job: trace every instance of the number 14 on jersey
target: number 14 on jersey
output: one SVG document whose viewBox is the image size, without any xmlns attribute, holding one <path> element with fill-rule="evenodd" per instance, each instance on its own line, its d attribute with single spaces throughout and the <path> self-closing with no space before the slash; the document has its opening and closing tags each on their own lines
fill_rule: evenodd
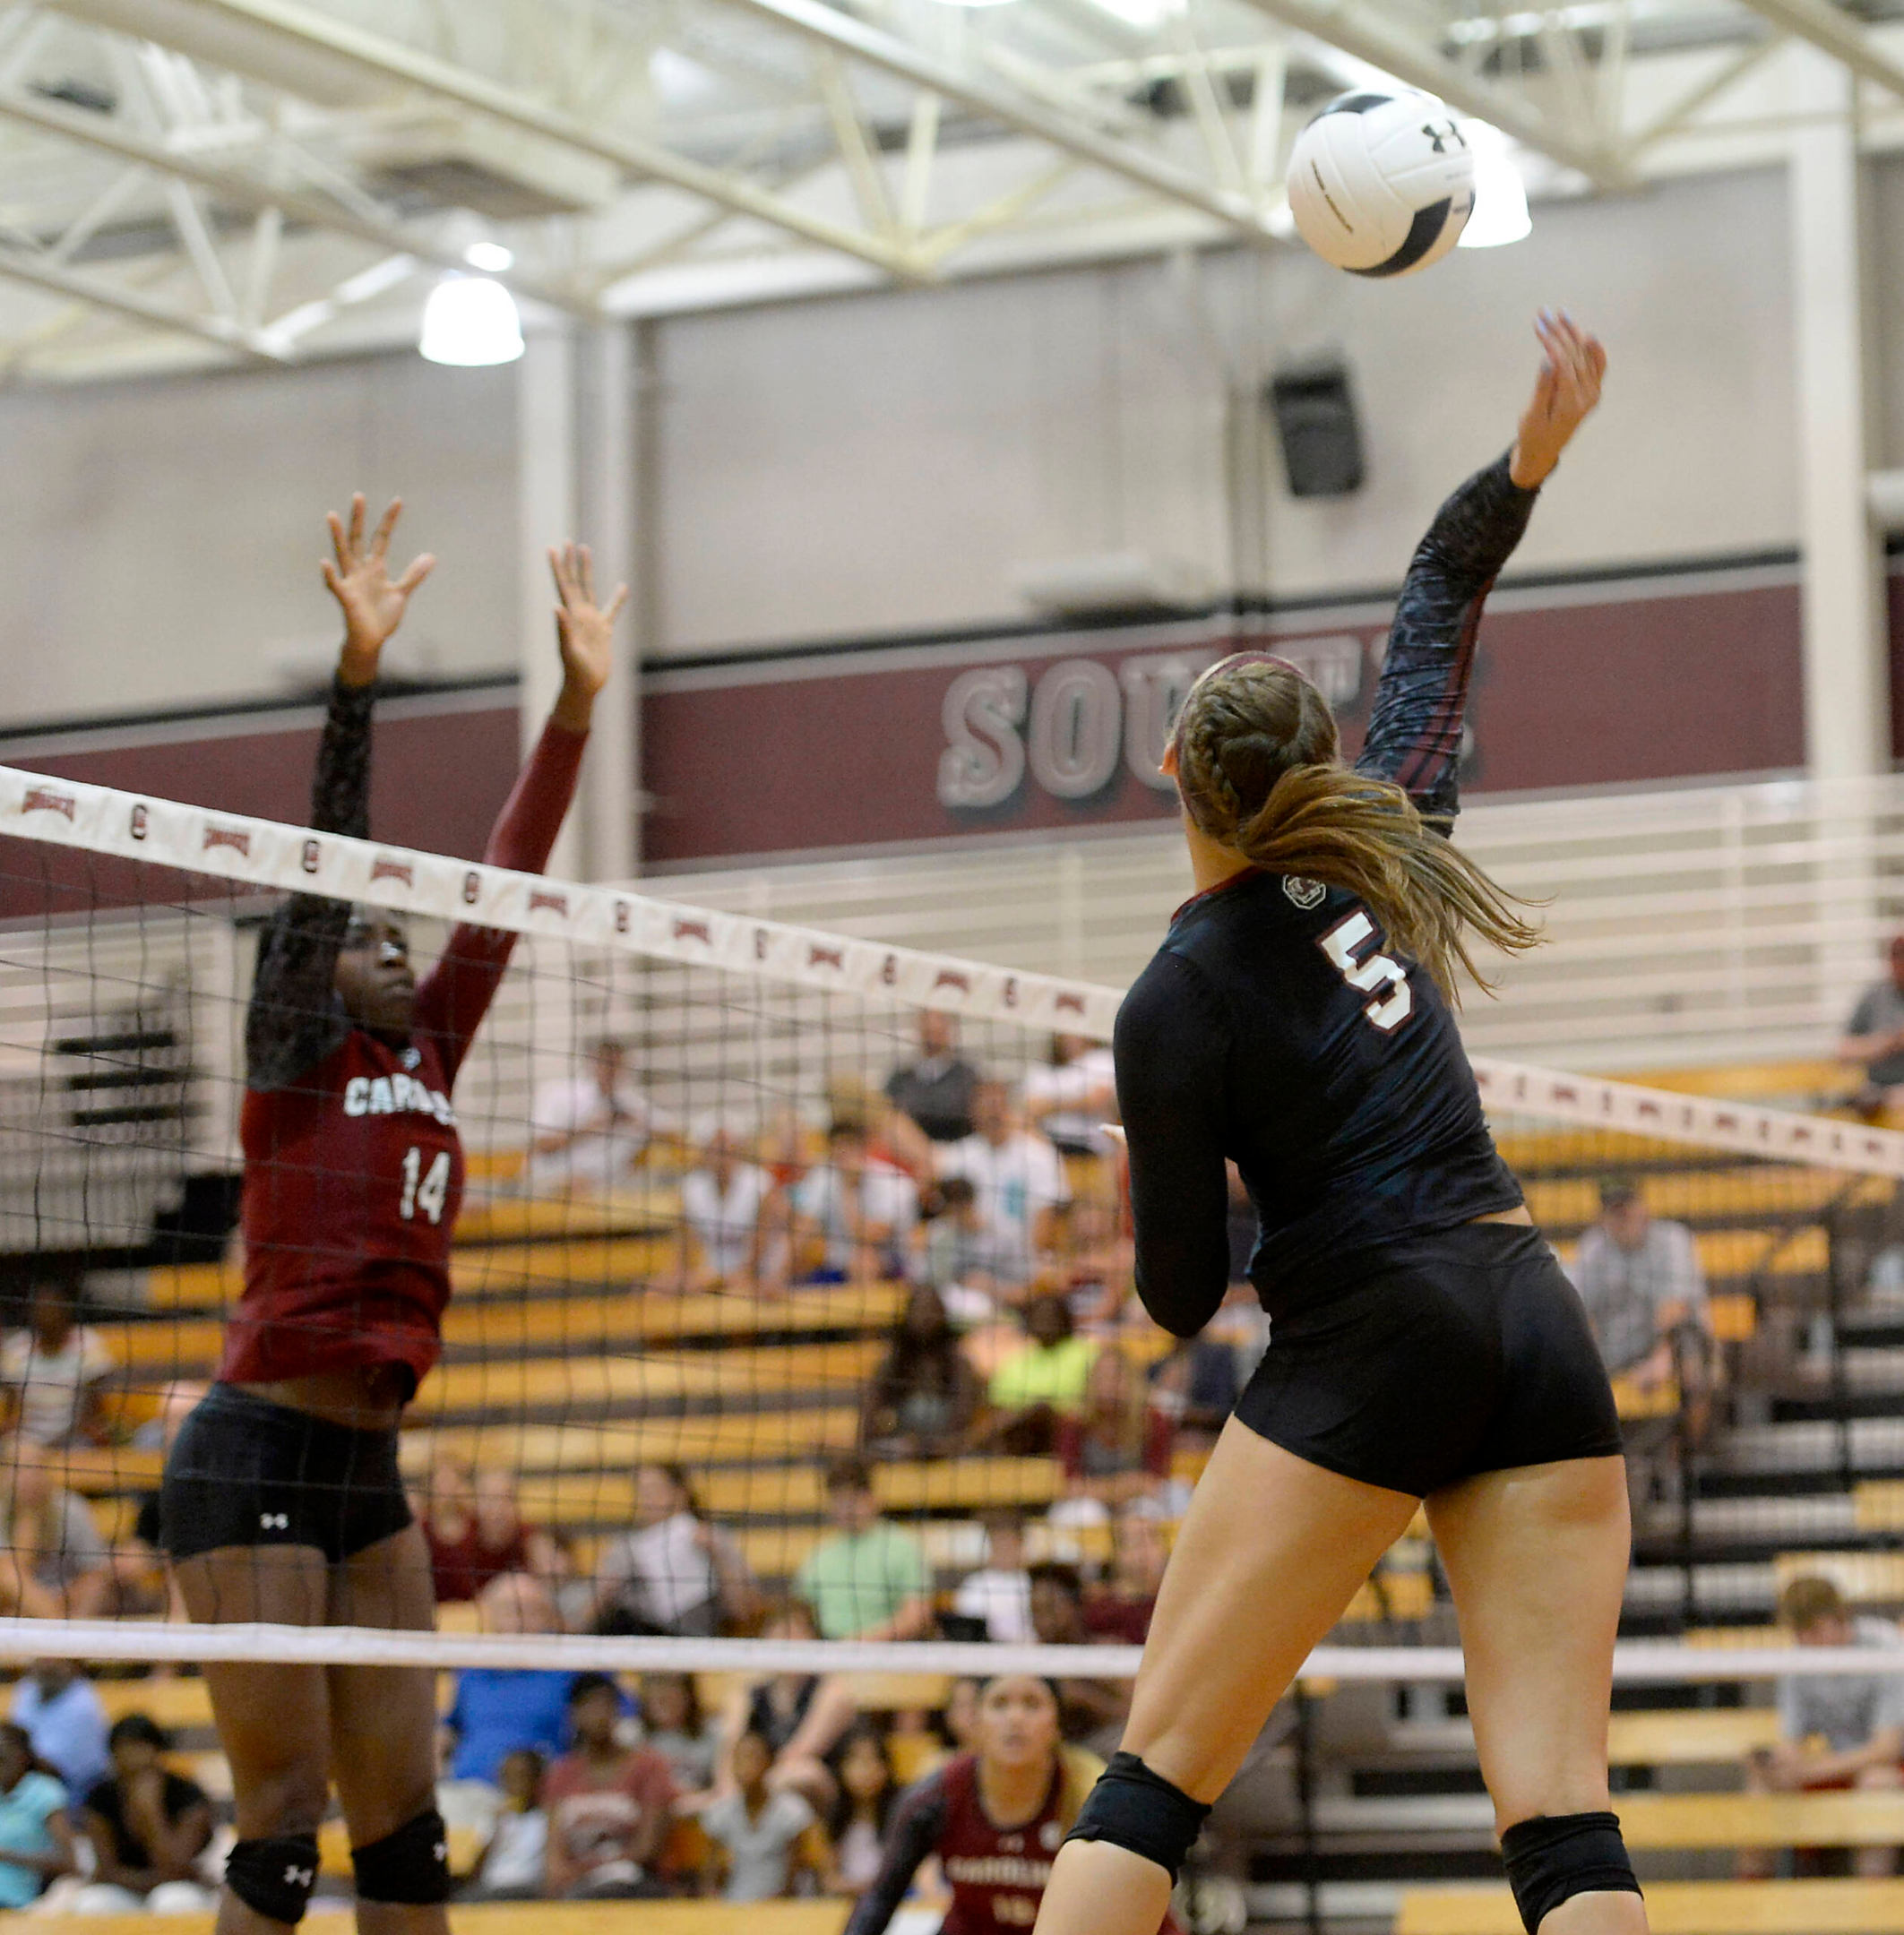
<svg viewBox="0 0 1904 1935">
<path fill-rule="evenodd" d="M 403 1186 L 400 1207 L 401 1217 L 410 1221 L 419 1208 L 433 1226 L 442 1223 L 451 1174 L 451 1157 L 448 1151 L 439 1151 L 425 1174 L 422 1171 L 422 1151 L 414 1144 L 407 1152 L 402 1162 Z"/>
</svg>

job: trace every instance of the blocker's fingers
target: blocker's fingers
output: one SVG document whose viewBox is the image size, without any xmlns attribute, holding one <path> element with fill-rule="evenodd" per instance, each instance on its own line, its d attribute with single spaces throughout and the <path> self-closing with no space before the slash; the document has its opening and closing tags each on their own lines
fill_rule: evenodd
<svg viewBox="0 0 1904 1935">
<path fill-rule="evenodd" d="M 584 597 L 591 604 L 596 602 L 595 587 L 591 549 L 584 543 L 577 548 L 580 579 Z"/>
<path fill-rule="evenodd" d="M 322 575 L 328 589 L 333 596 L 341 598 L 343 595 L 343 582 L 338 566 L 332 559 L 323 559 L 320 561 Z"/>
<path fill-rule="evenodd" d="M 348 572 L 351 565 L 343 521 L 334 511 L 327 513 L 327 522 L 331 533 L 337 566 L 341 571 Z"/>
<path fill-rule="evenodd" d="M 618 586 L 605 615 L 607 623 L 611 625 L 627 603 L 630 596 L 630 588 L 625 582 Z"/>
<path fill-rule="evenodd" d="M 413 560 L 397 584 L 396 589 L 407 597 L 424 582 L 435 566 L 437 560 L 433 554 L 422 554 Z"/>
<path fill-rule="evenodd" d="M 565 571 L 564 555 L 558 547 L 550 546 L 547 555 L 554 581 L 559 598 L 565 607 L 568 596 L 568 584 Z"/>
<path fill-rule="evenodd" d="M 371 553 L 373 557 L 381 560 L 386 556 L 391 540 L 402 508 L 402 501 L 401 497 L 392 499 L 378 521 L 372 539 Z"/>
<path fill-rule="evenodd" d="M 348 532 L 349 550 L 353 556 L 361 549 L 366 508 L 366 499 L 363 493 L 359 492 L 352 495 Z"/>
</svg>

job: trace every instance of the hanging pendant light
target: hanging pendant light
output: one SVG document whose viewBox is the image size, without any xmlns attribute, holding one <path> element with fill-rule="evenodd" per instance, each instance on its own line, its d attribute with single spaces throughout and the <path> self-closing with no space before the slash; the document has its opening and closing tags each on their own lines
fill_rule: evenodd
<svg viewBox="0 0 1904 1935">
<path fill-rule="evenodd" d="M 425 305 L 418 348 L 425 359 L 452 366 L 487 366 L 514 361 L 525 353 L 520 317 L 513 297 L 504 285 L 487 277 L 449 275 L 433 289 Z"/>
</svg>

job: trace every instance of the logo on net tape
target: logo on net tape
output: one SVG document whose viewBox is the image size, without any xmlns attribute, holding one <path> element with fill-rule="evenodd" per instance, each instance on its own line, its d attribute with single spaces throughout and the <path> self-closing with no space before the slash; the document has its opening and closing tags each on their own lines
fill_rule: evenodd
<svg viewBox="0 0 1904 1935">
<path fill-rule="evenodd" d="M 228 847 L 247 859 L 251 856 L 252 837 L 249 831 L 242 829 L 208 826 L 203 832 L 202 850 L 208 851 Z"/>
<path fill-rule="evenodd" d="M 73 823 L 76 818 L 76 797 L 43 787 L 34 787 L 26 792 L 20 809 L 22 815 L 38 811 L 50 812 L 61 814 Z"/>
<path fill-rule="evenodd" d="M 529 904 L 529 911 L 531 915 L 538 911 L 550 911 L 567 920 L 569 915 L 569 901 L 567 894 L 551 890 L 531 890 Z"/>
<path fill-rule="evenodd" d="M 1070 992 L 1060 992 L 1055 996 L 1054 1004 L 1055 1011 L 1062 1013 L 1073 1013 L 1081 1018 L 1087 1014 L 1087 1003 L 1081 995 Z"/>
<path fill-rule="evenodd" d="M 845 969 L 844 949 L 824 947 L 810 943 L 808 950 L 808 966 L 810 969 L 824 966 L 843 973 Z"/>
<path fill-rule="evenodd" d="M 711 922 L 676 917 L 673 923 L 673 939 L 676 942 L 694 939 L 710 947 L 714 944 Z"/>
<path fill-rule="evenodd" d="M 384 880 L 396 880 L 408 888 L 414 888 L 414 868 L 411 864 L 381 856 L 374 861 L 370 876 L 371 884 Z"/>
</svg>

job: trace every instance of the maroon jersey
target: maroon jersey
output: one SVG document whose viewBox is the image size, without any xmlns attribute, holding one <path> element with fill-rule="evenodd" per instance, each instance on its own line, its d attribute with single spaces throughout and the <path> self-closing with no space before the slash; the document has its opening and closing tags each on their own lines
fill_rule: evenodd
<svg viewBox="0 0 1904 1935">
<path fill-rule="evenodd" d="M 246 1032 L 252 1072 L 243 1108 L 245 1290 L 228 1329 L 220 1376 L 224 1382 L 265 1382 L 358 1366 L 398 1363 L 419 1381 L 439 1356 L 441 1319 L 450 1294 L 449 1252 L 465 1177 L 452 1095 L 456 1075 L 511 957 L 513 934 L 464 924 L 418 989 L 412 1039 L 393 1045 L 348 1023 L 329 988 L 344 926 L 334 904 L 301 899 L 265 939 Z M 500 866 L 536 872 L 545 864 L 572 796 L 585 739 L 552 724 L 544 733 L 492 835 L 485 860 Z M 368 701 L 335 701 L 319 772 L 320 830 L 351 831 L 355 800 L 324 803 L 358 775 L 348 758 L 356 742 L 331 745 L 332 734 L 360 731 L 367 752 Z"/>
<path fill-rule="evenodd" d="M 1021 1935 L 1034 1926 L 1055 1857 L 1102 1766 L 1094 1756 L 1066 1747 L 1055 1757 L 1048 1791 L 1038 1813 L 1030 1821 L 1003 1829 L 993 1823 L 982 1803 L 976 1756 L 961 1754 L 911 1789 L 899 1805 L 889 1830 L 880 1874 L 855 1908 L 845 1935 L 882 1935 L 926 1857 L 935 1853 L 952 1897 L 939 1935 Z M 1181 1935 L 1167 1914 L 1159 1935 Z"/>
</svg>

